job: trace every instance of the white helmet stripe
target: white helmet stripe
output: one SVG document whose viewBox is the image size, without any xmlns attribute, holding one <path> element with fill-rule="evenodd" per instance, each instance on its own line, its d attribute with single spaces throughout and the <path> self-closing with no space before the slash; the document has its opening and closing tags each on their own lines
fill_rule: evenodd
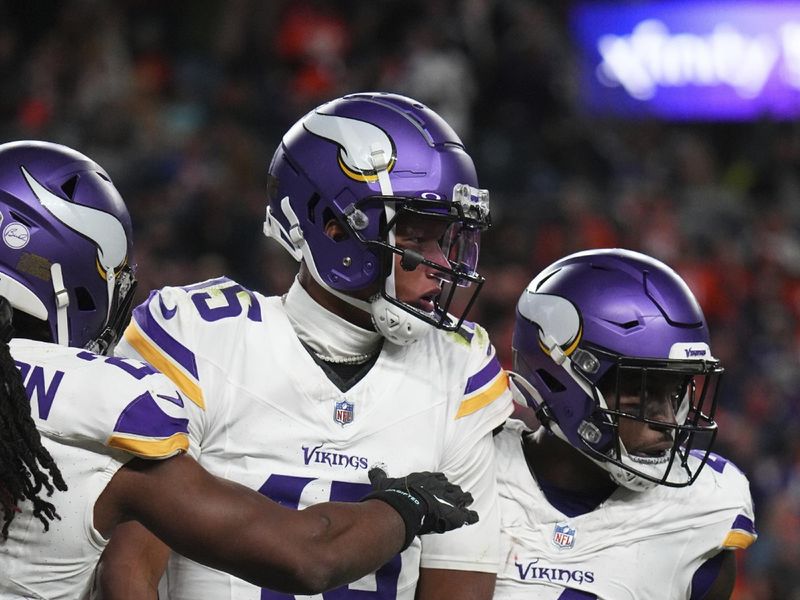
<svg viewBox="0 0 800 600">
<path fill-rule="evenodd" d="M 577 310 L 573 303 L 563 297 L 541 293 L 535 293 L 534 285 L 537 281 L 533 281 L 519 300 L 517 308 L 523 317 L 536 324 L 539 328 L 540 339 L 550 352 L 557 350 L 565 350 L 575 343 L 581 331 L 581 320 Z"/>
<path fill-rule="evenodd" d="M 388 166 L 392 156 L 392 144 L 387 134 L 380 128 L 364 121 L 339 116 L 322 114 L 315 111 L 307 116 L 303 123 L 304 127 L 313 134 L 331 140 L 340 147 L 340 157 L 342 164 L 352 171 L 362 173 L 374 173 L 383 169 L 375 167 L 373 160 L 373 153 L 381 153 L 385 162 L 384 169 Z"/>
<path fill-rule="evenodd" d="M 111 214 L 89 207 L 70 202 L 59 197 L 40 184 L 23 166 L 21 170 L 35 196 L 43 206 L 60 221 L 67 226 L 90 239 L 98 246 L 98 260 L 105 271 L 113 270 L 121 266 L 126 259 L 127 251 L 127 238 L 121 222 Z"/>
</svg>

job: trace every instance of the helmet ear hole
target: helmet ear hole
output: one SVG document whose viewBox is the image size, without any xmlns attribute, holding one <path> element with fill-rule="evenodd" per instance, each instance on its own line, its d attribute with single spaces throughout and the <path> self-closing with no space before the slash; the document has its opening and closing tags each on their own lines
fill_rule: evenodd
<svg viewBox="0 0 800 600">
<path fill-rule="evenodd" d="M 316 208 L 319 203 L 321 199 L 320 195 L 318 193 L 314 193 L 310 198 L 307 205 L 308 213 L 308 220 L 312 223 L 316 223 Z M 323 212 L 323 223 L 327 223 L 328 218 Z M 331 213 L 332 217 L 332 212 L 329 207 L 324 210 Z"/>
<path fill-rule="evenodd" d="M 79 311 L 92 311 L 96 310 L 96 305 L 89 291 L 84 287 L 77 287 L 73 290 Z"/>
<path fill-rule="evenodd" d="M 350 236 L 346 229 L 336 217 L 330 208 L 326 208 L 323 212 L 323 218 L 325 233 L 329 237 L 335 242 L 339 242 L 349 240 Z"/>
<path fill-rule="evenodd" d="M 33 228 L 34 226 L 31 220 L 22 215 L 18 211 L 10 210 L 9 213 L 14 220 L 18 221 L 29 228 Z"/>
<path fill-rule="evenodd" d="M 565 391 L 566 387 L 552 375 L 544 369 L 537 369 L 536 373 L 544 384 L 546 385 L 551 393 L 559 393 Z"/>
</svg>

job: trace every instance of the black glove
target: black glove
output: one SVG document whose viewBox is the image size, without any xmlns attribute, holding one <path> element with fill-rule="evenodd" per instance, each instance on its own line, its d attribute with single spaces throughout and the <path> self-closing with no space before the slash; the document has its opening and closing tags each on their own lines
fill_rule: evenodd
<svg viewBox="0 0 800 600">
<path fill-rule="evenodd" d="M 416 472 L 400 478 L 389 478 L 381 468 L 375 466 L 367 473 L 374 490 L 361 500 L 378 499 L 387 503 L 399 513 L 405 524 L 406 536 L 402 550 L 406 549 L 416 536 L 433 532 L 443 533 L 478 521 L 478 513 L 466 508 L 474 500 L 469 492 L 465 492 L 458 486 L 449 482 L 444 474 L 439 472 Z"/>
</svg>

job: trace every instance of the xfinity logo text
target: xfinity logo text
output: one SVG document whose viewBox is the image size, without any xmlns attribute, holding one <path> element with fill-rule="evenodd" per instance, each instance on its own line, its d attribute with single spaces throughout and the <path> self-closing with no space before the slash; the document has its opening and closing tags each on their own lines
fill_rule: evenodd
<svg viewBox="0 0 800 600">
<path fill-rule="evenodd" d="M 582 0 L 571 11 L 572 28 L 580 57 L 581 100 L 591 109 L 621 115 L 645 115 L 680 119 L 719 119 L 794 118 L 800 115 L 800 0 L 651 0 L 647 2 L 597 2 Z"/>
<path fill-rule="evenodd" d="M 326 465 L 330 467 L 335 467 L 352 468 L 356 470 L 363 469 L 368 469 L 369 463 L 368 458 L 349 455 L 342 453 L 322 450 L 322 444 L 314 447 L 302 446 L 304 464 L 308 465 L 312 463 Z"/>
<path fill-rule="evenodd" d="M 705 35 L 682 32 L 672 34 L 664 22 L 651 18 L 638 24 L 631 34 L 623 36 L 605 35 L 598 41 L 598 50 L 603 59 L 598 72 L 602 80 L 609 85 L 622 85 L 632 97 L 642 100 L 653 98 L 657 87 L 729 85 L 743 98 L 752 98 L 759 95 L 781 54 L 780 40 L 764 34 L 749 36 L 728 23 L 720 23 Z M 793 47 L 790 42 L 786 45 L 787 59 L 795 59 L 789 52 Z M 789 24 L 784 31 L 791 31 L 793 24 Z"/>
<path fill-rule="evenodd" d="M 592 571 L 554 567 L 537 566 L 539 559 L 536 559 L 526 564 L 515 562 L 519 575 L 520 580 L 527 581 L 543 581 L 557 582 L 565 584 L 574 583 L 594 583 L 596 574 Z"/>
</svg>

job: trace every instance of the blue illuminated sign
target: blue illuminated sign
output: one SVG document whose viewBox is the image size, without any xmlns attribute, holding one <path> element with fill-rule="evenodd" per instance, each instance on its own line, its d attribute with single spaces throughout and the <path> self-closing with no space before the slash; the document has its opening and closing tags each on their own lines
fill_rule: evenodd
<svg viewBox="0 0 800 600">
<path fill-rule="evenodd" d="M 784 119 L 800 116 L 800 1 L 677 1 L 645 4 L 597 3 L 577 5 L 572 14 L 572 28 L 581 56 L 581 99 L 590 111 L 609 114 L 653 116 L 674 119 L 721 119 L 742 120 L 766 117 Z"/>
</svg>

